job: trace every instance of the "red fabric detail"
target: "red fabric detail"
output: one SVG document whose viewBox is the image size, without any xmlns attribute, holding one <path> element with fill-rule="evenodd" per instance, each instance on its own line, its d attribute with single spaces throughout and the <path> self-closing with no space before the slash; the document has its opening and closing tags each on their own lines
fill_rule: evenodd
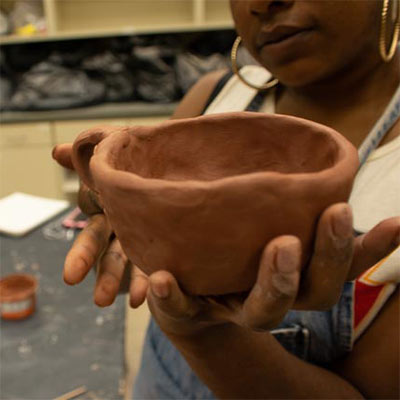
<svg viewBox="0 0 400 400">
<path fill-rule="evenodd" d="M 354 319 L 353 317 L 354 328 L 357 328 L 358 325 L 368 313 L 374 305 L 380 293 L 385 285 L 373 286 L 367 285 L 361 282 L 357 281 L 355 282 L 354 303 Z"/>
</svg>

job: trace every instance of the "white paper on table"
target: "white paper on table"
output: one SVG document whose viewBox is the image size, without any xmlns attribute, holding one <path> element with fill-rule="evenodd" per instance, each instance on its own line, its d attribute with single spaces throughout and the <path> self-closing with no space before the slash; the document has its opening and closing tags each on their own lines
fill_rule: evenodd
<svg viewBox="0 0 400 400">
<path fill-rule="evenodd" d="M 13 236 L 21 236 L 26 234 L 30 231 L 44 223 L 59 213 L 68 208 L 70 204 L 67 201 L 50 199 L 17 192 L 14 193 L 1 199 L 0 200 L 0 232 Z"/>
</svg>

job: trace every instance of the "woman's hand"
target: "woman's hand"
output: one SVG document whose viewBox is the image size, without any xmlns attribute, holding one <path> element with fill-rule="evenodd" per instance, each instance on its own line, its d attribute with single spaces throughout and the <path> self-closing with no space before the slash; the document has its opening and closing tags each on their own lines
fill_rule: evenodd
<svg viewBox="0 0 400 400">
<path fill-rule="evenodd" d="M 272 329 L 279 324 L 290 309 L 321 310 L 330 308 L 337 302 L 345 280 L 352 278 L 372 266 L 400 244 L 400 218 L 392 218 L 381 223 L 368 233 L 354 240 L 348 234 L 346 225 L 351 222 L 348 205 L 335 205 L 326 210 L 319 223 L 315 250 L 311 262 L 303 276 L 300 270 L 301 250 L 300 242 L 296 237 L 284 236 L 275 239 L 266 246 L 262 255 L 256 283 L 248 294 L 213 297 L 195 297 L 184 294 L 173 276 L 168 271 L 158 271 L 148 278 L 147 300 L 153 315 L 161 328 L 166 334 L 176 336 L 194 334 L 211 325 L 229 322 L 258 331 Z M 339 228 L 335 236 L 333 227 L 337 218 L 342 218 L 343 227 Z"/>
<path fill-rule="evenodd" d="M 70 285 L 74 285 L 83 281 L 90 270 L 96 266 L 96 281 L 94 293 L 94 301 L 98 306 L 103 307 L 111 305 L 119 292 L 131 292 L 131 306 L 136 307 L 143 303 L 147 287 L 147 280 L 138 268 L 132 268 L 130 261 L 126 257 L 103 212 L 95 193 L 81 181 L 78 196 L 78 203 L 81 210 L 89 216 L 88 224 L 76 238 L 65 260 L 63 273 L 65 282 Z M 52 156 L 60 165 L 67 169 L 74 170 L 72 159 L 72 144 L 61 144 L 54 148 Z"/>
<path fill-rule="evenodd" d="M 270 242 L 266 247 L 262 255 L 256 282 L 250 292 L 219 296 L 192 296 L 185 294 L 172 274 L 166 271 L 158 271 L 148 277 L 147 301 L 152 314 L 161 328 L 166 334 L 176 336 L 196 334 L 213 325 L 232 323 L 255 330 L 274 328 L 281 320 L 288 309 L 292 308 L 299 287 L 300 273 L 301 248 L 300 241 L 294 236 L 282 236 Z"/>
<path fill-rule="evenodd" d="M 85 214 L 89 216 L 97 214 L 102 213 L 102 209 L 99 201 L 96 194 L 91 190 L 81 181 L 78 196 L 78 203 L 80 208 Z M 63 167 L 70 170 L 75 170 L 72 161 L 72 146 L 71 142 L 66 144 L 62 144 L 55 146 L 52 153 L 52 157 Z"/>
<path fill-rule="evenodd" d="M 95 193 L 91 190 L 81 181 L 78 196 L 78 203 L 81 210 L 89 216 L 88 224 L 78 236 L 67 255 L 64 265 L 64 281 L 71 286 L 81 282 L 92 268 L 97 266 L 97 275 L 94 296 L 95 303 L 100 306 L 107 306 L 112 304 L 123 282 L 129 281 L 130 264 L 121 248 L 118 241 L 114 236 L 111 228 L 103 212 Z M 60 165 L 67 169 L 74 170 L 72 159 L 72 143 L 57 145 L 53 150 L 52 156 Z"/>
</svg>

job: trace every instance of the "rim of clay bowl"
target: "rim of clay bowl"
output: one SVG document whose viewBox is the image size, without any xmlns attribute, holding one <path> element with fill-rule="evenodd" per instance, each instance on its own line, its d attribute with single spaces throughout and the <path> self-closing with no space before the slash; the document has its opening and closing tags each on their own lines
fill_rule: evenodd
<svg viewBox="0 0 400 400">
<path fill-rule="evenodd" d="M 322 182 L 336 180 L 340 181 L 344 175 L 354 175 L 357 170 L 359 163 L 357 150 L 345 137 L 330 127 L 297 117 L 277 114 L 264 114 L 252 112 L 233 112 L 201 116 L 183 120 L 185 124 L 190 119 L 196 121 L 200 118 L 233 118 L 242 117 L 255 118 L 284 119 L 298 125 L 313 127 L 315 131 L 319 131 L 332 138 L 337 146 L 337 152 L 335 156 L 335 165 L 312 172 L 291 172 L 287 173 L 275 171 L 260 171 L 224 177 L 206 181 L 200 180 L 171 180 L 156 178 L 147 178 L 134 173 L 115 169 L 109 162 L 109 153 L 102 151 L 104 146 L 98 146 L 90 161 L 91 169 L 95 182 L 99 176 L 102 180 L 112 181 L 114 186 L 122 188 L 136 183 L 149 189 L 154 188 L 179 189 L 183 187 L 195 189 L 216 189 L 216 187 L 224 187 L 241 183 L 253 184 L 261 181 L 265 183 L 266 178 L 272 186 L 278 179 L 281 184 L 287 184 L 296 179 L 301 179 L 305 185 L 309 184 L 313 185 L 317 181 Z M 124 134 L 130 135 L 119 131 L 116 135 L 111 134 L 103 140 L 109 142 L 113 141 L 120 143 Z M 180 120 L 165 121 L 159 126 L 178 125 Z M 92 182 L 88 181 L 89 186 L 97 186 Z M 118 173 L 118 180 L 114 179 Z"/>
</svg>

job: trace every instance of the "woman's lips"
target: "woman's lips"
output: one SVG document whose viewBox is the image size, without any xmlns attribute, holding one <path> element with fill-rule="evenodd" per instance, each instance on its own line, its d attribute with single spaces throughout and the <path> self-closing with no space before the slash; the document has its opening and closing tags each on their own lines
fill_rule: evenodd
<svg viewBox="0 0 400 400">
<path fill-rule="evenodd" d="M 308 33 L 311 29 L 310 28 L 306 28 L 290 26 L 278 26 L 272 29 L 263 31 L 258 35 L 256 45 L 259 50 L 263 47 L 281 43 L 295 37 L 296 36 L 304 33 Z"/>
</svg>

